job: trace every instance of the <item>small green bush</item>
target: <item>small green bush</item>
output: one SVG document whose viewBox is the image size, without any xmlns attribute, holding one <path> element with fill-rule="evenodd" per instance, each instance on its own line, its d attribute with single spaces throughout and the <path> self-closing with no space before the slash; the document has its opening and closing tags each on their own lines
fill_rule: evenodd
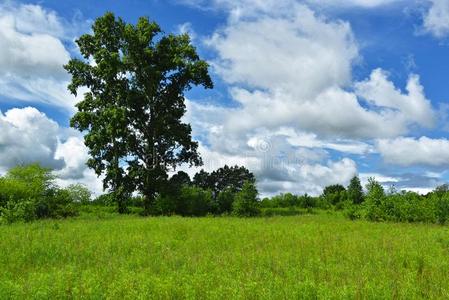
<svg viewBox="0 0 449 300">
<path fill-rule="evenodd" d="M 8 171 L 5 177 L 1 178 L 0 183 L 0 214 L 2 222 L 9 223 L 20 221 L 29 222 L 36 219 L 51 218 L 62 218 L 76 215 L 77 211 L 69 190 L 58 188 L 54 183 L 55 178 L 49 169 L 44 168 L 37 164 L 14 167 Z"/>
</svg>

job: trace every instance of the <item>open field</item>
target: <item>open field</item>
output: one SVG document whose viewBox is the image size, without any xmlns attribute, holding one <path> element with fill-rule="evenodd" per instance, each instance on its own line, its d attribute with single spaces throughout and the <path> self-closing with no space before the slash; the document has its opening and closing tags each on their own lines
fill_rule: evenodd
<svg viewBox="0 0 449 300">
<path fill-rule="evenodd" d="M 175 217 L 143 218 L 128 216 L 105 219 L 85 218 L 60 221 L 44 221 L 0 227 L 0 299 L 19 298 L 114 298 L 132 299 L 137 298 L 286 298 L 400 298 L 404 299 L 425 298 L 449 298 L 449 228 L 435 225 L 372 223 L 362 221 L 352 222 L 339 216 L 323 214 L 314 215 L 248 219 L 226 218 L 183 218 Z"/>
</svg>

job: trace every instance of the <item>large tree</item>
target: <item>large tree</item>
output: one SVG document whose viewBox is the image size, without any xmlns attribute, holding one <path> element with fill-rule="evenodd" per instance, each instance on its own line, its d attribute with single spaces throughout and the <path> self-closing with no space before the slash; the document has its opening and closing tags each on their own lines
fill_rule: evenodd
<svg viewBox="0 0 449 300">
<path fill-rule="evenodd" d="M 85 143 L 89 150 L 90 157 L 88 164 L 98 175 L 104 174 L 104 187 L 113 190 L 119 203 L 119 211 L 125 211 L 124 197 L 136 189 L 143 194 L 145 207 L 147 212 L 155 196 L 162 188 L 167 180 L 167 172 L 182 163 L 201 165 L 201 159 L 197 151 L 198 143 L 192 140 L 190 125 L 180 121 L 186 110 L 184 93 L 195 85 L 201 85 L 208 89 L 214 87 L 208 72 L 208 64 L 200 59 L 191 43 L 188 35 L 164 35 L 157 24 L 144 17 L 140 18 L 136 25 L 126 23 L 111 13 L 107 13 L 95 21 L 92 28 L 94 33 L 81 36 L 77 41 L 83 59 L 74 58 L 64 67 L 73 77 L 68 89 L 76 96 L 80 87 L 85 87 L 84 99 L 76 105 L 78 111 L 71 120 L 71 126 L 86 133 Z"/>
</svg>

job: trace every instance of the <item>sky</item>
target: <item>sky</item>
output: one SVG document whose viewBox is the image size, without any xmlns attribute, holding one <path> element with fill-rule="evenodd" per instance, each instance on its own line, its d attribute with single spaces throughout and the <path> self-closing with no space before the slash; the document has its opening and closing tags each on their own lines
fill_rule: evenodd
<svg viewBox="0 0 449 300">
<path fill-rule="evenodd" d="M 215 86 L 213 90 L 195 88 L 186 93 L 187 112 L 183 120 L 192 124 L 193 136 L 199 143 L 205 170 L 211 171 L 224 165 L 244 165 L 256 175 L 258 188 L 262 196 L 288 192 L 317 195 L 329 184 L 346 184 L 356 174 L 365 182 L 372 176 L 384 185 L 424 193 L 449 180 L 449 87 L 449 0 L 122 0 L 101 1 L 73 0 L 0 0 L 0 173 L 17 164 L 38 162 L 55 170 L 59 184 L 83 183 L 97 194 L 102 192 L 101 180 L 85 164 L 88 157 L 82 134 L 68 126 L 82 93 L 75 97 L 66 89 L 70 78 L 62 66 L 79 54 L 75 41 L 80 35 L 91 32 L 91 25 L 96 18 L 109 11 L 133 24 L 143 15 L 159 23 L 165 33 L 189 33 L 200 57 L 208 61 Z M 180 166 L 191 175 L 199 170 Z"/>
</svg>

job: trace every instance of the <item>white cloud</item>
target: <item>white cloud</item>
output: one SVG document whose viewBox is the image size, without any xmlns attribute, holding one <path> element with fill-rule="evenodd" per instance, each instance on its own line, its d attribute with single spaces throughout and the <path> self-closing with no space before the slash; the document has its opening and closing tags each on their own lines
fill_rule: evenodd
<svg viewBox="0 0 449 300">
<path fill-rule="evenodd" d="M 430 0 L 431 4 L 429 9 L 424 16 L 424 21 L 423 26 L 425 31 L 429 33 L 438 38 L 443 38 L 449 34 L 449 1 L 445 0 Z"/>
<path fill-rule="evenodd" d="M 70 54 L 64 45 L 63 40 L 71 43 L 73 38 L 70 34 L 74 34 L 76 25 L 84 29 L 86 24 L 82 22 L 77 25 L 66 22 L 58 17 L 55 12 L 46 10 L 38 5 L 27 5 L 8 1 L 0 4 L 0 39 L 2 43 L 0 49 L 0 95 L 23 101 L 44 103 L 65 109 L 72 113 L 75 99 L 67 90 L 69 76 L 62 66 L 70 60 Z"/>
<path fill-rule="evenodd" d="M 12 109 L 3 114 L 0 113 L 0 166 L 8 168 L 20 164 L 24 164 L 37 162 L 41 162 L 44 166 L 54 168 L 61 168 L 65 165 L 63 160 L 55 158 L 54 154 L 58 145 L 58 127 L 57 123 L 47 118 L 45 115 L 34 108 L 28 107 L 21 109 Z"/>
<path fill-rule="evenodd" d="M 380 69 L 376 69 L 371 74 L 370 78 L 362 82 L 356 83 L 356 94 L 364 98 L 377 107 L 395 110 L 401 113 L 399 117 L 406 119 L 406 122 L 412 122 L 427 127 L 431 127 L 436 119 L 430 101 L 425 96 L 424 89 L 419 80 L 419 76 L 414 74 L 410 75 L 406 88 L 408 94 L 404 94 L 394 86 L 392 82 L 388 80 L 388 74 L 384 71 Z"/>
<path fill-rule="evenodd" d="M 386 162 L 397 165 L 406 166 L 418 165 L 439 166 L 449 166 L 449 140 L 445 139 L 433 139 L 426 137 L 422 137 L 418 139 L 405 137 L 399 137 L 391 140 L 379 140 L 377 146 L 380 153 Z"/>
<path fill-rule="evenodd" d="M 88 158 L 87 151 L 82 138 L 78 133 L 73 130 L 65 128 L 61 128 L 56 122 L 50 119 L 43 113 L 32 107 L 27 107 L 20 109 L 16 108 L 8 110 L 4 114 L 0 112 L 0 170 L 4 171 L 14 166 L 21 164 L 39 163 L 45 167 L 52 168 L 57 176 L 60 177 L 59 183 L 65 186 L 71 183 L 80 182 L 85 184 L 98 194 L 102 192 L 101 180 L 97 178 L 93 171 L 89 170 L 85 164 Z"/>
<path fill-rule="evenodd" d="M 230 108 L 201 104 L 189 101 L 187 119 L 192 125 L 194 134 L 203 141 L 202 153 L 205 158 L 220 162 L 237 161 L 249 167 L 257 176 L 259 188 L 265 193 L 291 191 L 318 194 L 325 185 L 345 182 L 358 171 L 355 162 L 348 158 L 331 158 L 330 150 L 340 152 L 343 156 L 349 154 L 367 155 L 377 150 L 371 145 L 372 139 L 391 138 L 406 134 L 417 126 L 432 126 L 435 118 L 430 102 L 426 97 L 418 75 L 410 75 L 404 92 L 390 81 L 386 72 L 380 69 L 374 70 L 368 79 L 355 83 L 352 78 L 352 66 L 359 61 L 358 47 L 349 24 L 338 20 L 330 20 L 317 14 L 304 5 L 292 4 L 283 1 L 275 8 L 270 1 L 253 1 L 251 11 L 243 9 L 248 1 L 239 1 L 232 4 L 227 2 L 230 16 L 226 26 L 218 30 L 205 43 L 217 53 L 217 58 L 211 62 L 214 70 L 230 85 L 230 95 L 239 106 Z"/>
<path fill-rule="evenodd" d="M 274 17 L 264 16 L 257 19 L 243 20 L 232 22 L 224 29 L 215 33 L 208 43 L 217 53 L 220 59 L 212 63 L 216 71 L 229 83 L 247 84 L 255 88 L 274 90 L 288 90 L 298 96 L 306 97 L 315 95 L 327 87 L 335 85 L 343 86 L 351 82 L 351 65 L 358 56 L 358 48 L 354 40 L 351 29 L 349 24 L 344 22 L 327 22 L 305 6 L 296 6 L 286 14 Z"/>
<path fill-rule="evenodd" d="M 350 139 L 388 137 L 394 137 L 408 132 L 409 126 L 414 124 L 431 126 L 434 118 L 430 102 L 426 97 L 417 75 L 411 75 L 406 87 L 407 93 L 402 93 L 387 77 L 386 73 L 379 69 L 373 71 L 369 79 L 359 83 L 352 82 L 352 66 L 358 59 L 358 48 L 349 25 L 344 22 L 327 20 L 317 15 L 307 7 L 297 4 L 291 11 L 276 16 L 264 15 L 258 18 L 231 20 L 224 29 L 217 31 L 206 43 L 218 53 L 218 59 L 212 62 L 214 69 L 225 81 L 234 86 L 231 90 L 231 95 L 241 106 L 241 110 L 233 110 L 225 124 L 226 130 L 236 133 L 258 128 L 266 128 L 275 130 L 281 126 L 292 126 L 298 131 L 306 131 L 322 136 L 330 136 Z M 377 107 L 363 107 L 359 102 L 358 95 L 366 98 Z M 349 91 L 353 83 L 356 87 L 356 93 Z"/>
<path fill-rule="evenodd" d="M 351 8 L 355 7 L 364 8 L 374 8 L 399 3 L 407 3 L 407 0 L 210 0 L 178 0 L 178 2 L 196 7 L 202 9 L 219 9 L 228 11 L 232 17 L 236 17 L 252 15 L 260 13 L 277 13 L 281 11 L 289 11 L 292 6 L 299 4 L 308 4 L 312 6 L 335 8 Z"/>
<path fill-rule="evenodd" d="M 402 2 L 406 2 L 403 0 L 307 0 L 308 3 L 323 6 L 342 7 L 353 6 L 365 8 L 373 8 Z"/>
</svg>

